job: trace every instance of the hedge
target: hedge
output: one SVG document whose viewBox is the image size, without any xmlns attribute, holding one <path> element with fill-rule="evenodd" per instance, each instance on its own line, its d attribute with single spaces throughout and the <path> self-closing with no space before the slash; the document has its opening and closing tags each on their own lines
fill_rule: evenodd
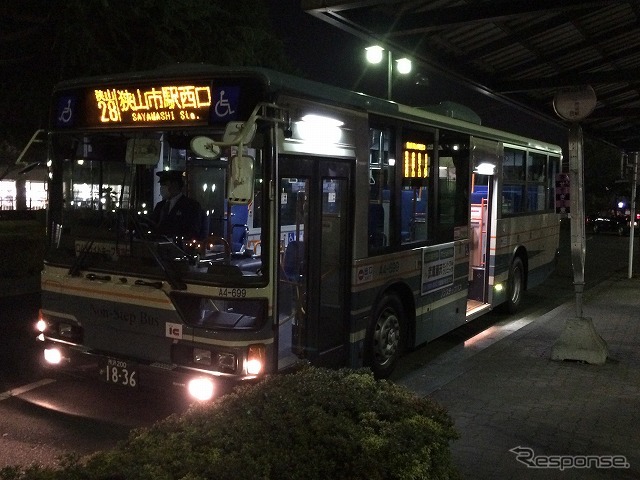
<svg viewBox="0 0 640 480">
<path fill-rule="evenodd" d="M 384 380 L 375 380 L 369 372 L 348 370 L 335 371 L 308 367 L 296 373 L 272 376 L 254 385 L 245 386 L 212 403 L 195 405 L 181 415 L 173 415 L 147 428 L 132 431 L 128 439 L 112 450 L 101 452 L 83 460 L 69 455 L 57 469 L 34 465 L 26 468 L 11 467 L 0 470 L 0 480 L 58 480 L 173 479 L 194 480 L 198 479 L 245 480 L 251 479 L 306 480 L 458 479 L 458 473 L 452 462 L 449 445 L 457 436 L 451 419 L 444 409 L 429 399 L 419 397 L 403 387 Z"/>
<path fill-rule="evenodd" d="M 1 221 L 0 226 L 0 273 L 3 279 L 10 278 L 22 278 L 39 274 L 43 266 L 43 258 L 45 246 L 45 231 L 43 226 L 35 221 Z"/>
</svg>

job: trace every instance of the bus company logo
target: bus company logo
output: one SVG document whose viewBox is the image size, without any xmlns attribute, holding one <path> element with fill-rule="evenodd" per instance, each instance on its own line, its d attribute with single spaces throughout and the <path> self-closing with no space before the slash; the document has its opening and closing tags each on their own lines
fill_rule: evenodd
<svg viewBox="0 0 640 480">
<path fill-rule="evenodd" d="M 181 324 L 171 323 L 167 322 L 165 331 L 166 337 L 177 339 L 182 339 L 182 326 Z"/>
<path fill-rule="evenodd" d="M 365 283 L 373 280 L 373 266 L 369 265 L 369 266 L 358 267 L 357 272 L 356 283 L 359 284 Z"/>
</svg>

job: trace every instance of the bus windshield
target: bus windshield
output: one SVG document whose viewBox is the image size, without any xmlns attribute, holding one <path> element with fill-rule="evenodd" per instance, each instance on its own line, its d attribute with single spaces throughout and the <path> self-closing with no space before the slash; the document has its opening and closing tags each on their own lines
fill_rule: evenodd
<svg viewBox="0 0 640 480">
<path fill-rule="evenodd" d="M 187 282 L 214 284 L 258 284 L 262 282 L 264 258 L 261 254 L 261 214 L 262 196 L 260 172 L 263 159 L 261 149 L 245 148 L 244 153 L 253 159 L 254 183 L 252 198 L 239 202 L 229 201 L 226 188 L 237 147 L 221 148 L 216 158 L 203 158 L 192 150 L 193 134 L 165 131 L 151 133 L 100 131 L 85 133 L 54 133 L 50 142 L 50 246 L 45 258 L 52 265 L 68 267 L 71 274 L 85 274 L 86 270 L 103 275 L 129 275 L 169 281 L 175 289 Z"/>
</svg>

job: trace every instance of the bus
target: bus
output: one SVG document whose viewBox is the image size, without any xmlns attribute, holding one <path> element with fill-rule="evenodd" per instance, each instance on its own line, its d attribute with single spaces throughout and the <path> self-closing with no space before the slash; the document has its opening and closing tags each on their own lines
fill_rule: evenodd
<svg viewBox="0 0 640 480">
<path fill-rule="evenodd" d="M 389 377 L 402 353 L 440 336 L 501 305 L 515 312 L 526 289 L 542 282 L 554 268 L 559 244 L 560 216 L 554 212 L 554 180 L 561 166 L 561 147 L 482 126 L 467 108 L 434 113 L 261 68 L 182 65 L 151 71 L 64 81 L 53 90 L 48 137 L 48 192 L 47 245 L 41 283 L 41 311 L 36 325 L 45 365 L 82 374 L 122 388 L 175 387 L 198 399 L 209 399 L 228 387 L 308 364 L 326 367 L 370 368 L 377 377 Z M 184 181 L 184 193 L 200 204 L 198 235 L 170 237 L 156 233 L 148 218 L 160 197 L 157 172 L 177 169 Z"/>
</svg>

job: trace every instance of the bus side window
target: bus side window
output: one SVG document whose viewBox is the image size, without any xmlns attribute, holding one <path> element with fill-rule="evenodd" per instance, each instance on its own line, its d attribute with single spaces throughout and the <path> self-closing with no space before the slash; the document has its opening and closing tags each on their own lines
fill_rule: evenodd
<svg viewBox="0 0 640 480">
<path fill-rule="evenodd" d="M 438 186 L 437 193 L 437 204 L 436 241 L 441 242 L 455 241 L 468 224 L 469 219 L 470 185 L 469 168 L 470 160 L 470 140 L 469 135 L 445 130 L 440 130 L 439 135 L 438 164 L 434 169 L 437 173 Z"/>
<path fill-rule="evenodd" d="M 502 204 L 502 214 L 515 214 L 524 212 L 526 207 L 525 178 L 525 151 L 511 148 L 505 147 L 504 152 L 503 169 Z"/>
<path fill-rule="evenodd" d="M 434 153 L 435 135 L 433 131 L 427 130 L 416 130 L 407 128 L 402 131 L 401 172 L 402 191 L 400 198 L 400 218 L 399 227 L 402 244 L 419 241 L 424 242 L 434 237 L 429 227 L 432 226 L 433 205 L 430 205 L 429 196 L 434 181 L 433 174 L 438 170 L 434 166 L 435 157 Z"/>
<path fill-rule="evenodd" d="M 394 163 L 389 160 L 395 156 L 394 138 L 390 129 L 370 128 L 369 183 L 370 187 L 369 194 L 368 223 L 368 243 L 370 252 L 375 252 L 389 245 L 391 240 L 390 223 L 394 190 L 395 170 Z"/>
</svg>

